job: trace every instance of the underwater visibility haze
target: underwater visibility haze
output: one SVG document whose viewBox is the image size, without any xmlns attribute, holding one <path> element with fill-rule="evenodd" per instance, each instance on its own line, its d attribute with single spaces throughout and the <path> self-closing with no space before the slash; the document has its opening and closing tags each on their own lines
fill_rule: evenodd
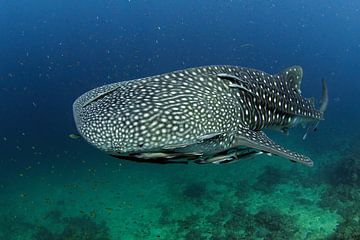
<svg viewBox="0 0 360 240">
<path fill-rule="evenodd" d="M 359 107 L 360 81 L 360 3 L 348 0 L 316 1 L 200 1 L 92 0 L 67 1 L 0 1 L 0 240 L 66 240 L 71 239 L 104 240 L 139 239 L 360 239 L 360 158 Z"/>
</svg>

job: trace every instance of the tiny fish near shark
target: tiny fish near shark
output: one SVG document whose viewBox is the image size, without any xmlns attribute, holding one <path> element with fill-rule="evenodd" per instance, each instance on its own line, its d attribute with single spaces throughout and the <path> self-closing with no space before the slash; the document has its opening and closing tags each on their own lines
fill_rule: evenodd
<svg viewBox="0 0 360 240">
<path fill-rule="evenodd" d="M 261 129 L 268 128 L 276 128 L 285 132 L 299 123 L 316 122 L 322 120 L 328 101 L 326 84 L 323 80 L 323 94 L 322 105 L 318 111 L 315 107 L 313 100 L 302 97 L 300 88 L 303 74 L 301 66 L 292 66 L 277 74 L 272 75 L 259 70 L 235 66 L 221 65 L 191 68 L 139 79 L 114 83 L 96 88 L 85 93 L 75 100 L 73 107 L 74 118 L 79 133 L 90 144 L 116 158 L 141 162 L 164 163 L 187 163 L 191 161 L 198 163 L 226 163 L 256 156 L 263 153 L 280 156 L 310 166 L 314 165 L 312 160 L 306 156 L 286 149 L 268 138 Z"/>
</svg>

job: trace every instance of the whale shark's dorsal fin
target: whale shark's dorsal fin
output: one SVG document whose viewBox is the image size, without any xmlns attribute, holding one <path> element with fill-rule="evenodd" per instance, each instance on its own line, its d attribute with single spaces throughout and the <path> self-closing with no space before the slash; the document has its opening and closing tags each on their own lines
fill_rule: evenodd
<svg viewBox="0 0 360 240">
<path fill-rule="evenodd" d="M 309 97 L 311 98 L 307 98 L 307 100 L 313 105 L 311 106 L 315 106 L 315 103 L 316 101 L 314 97 Z"/>
<path fill-rule="evenodd" d="M 303 76 L 303 71 L 301 67 L 301 66 L 296 65 L 287 68 L 282 71 L 281 73 L 277 74 L 282 80 L 288 83 L 290 83 L 290 86 L 296 90 L 300 95 L 301 91 L 301 83 Z"/>
</svg>

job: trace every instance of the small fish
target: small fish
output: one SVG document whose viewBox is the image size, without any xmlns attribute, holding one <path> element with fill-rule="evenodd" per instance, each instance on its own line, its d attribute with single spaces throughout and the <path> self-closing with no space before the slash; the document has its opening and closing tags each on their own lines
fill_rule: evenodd
<svg viewBox="0 0 360 240">
<path fill-rule="evenodd" d="M 90 211 L 89 215 L 91 216 L 89 217 L 96 218 L 97 217 L 97 213 L 96 210 L 92 210 L 93 211 Z"/>
<path fill-rule="evenodd" d="M 254 47 L 254 45 L 250 43 L 244 43 L 246 44 L 241 44 L 240 47 L 243 48 L 250 48 Z"/>
<path fill-rule="evenodd" d="M 72 139 L 79 139 L 81 136 L 78 134 L 77 134 L 71 133 L 73 134 L 69 134 L 68 137 Z"/>
<path fill-rule="evenodd" d="M 27 197 L 28 194 L 26 193 L 22 193 L 21 192 L 20 197 L 23 198 Z"/>
<path fill-rule="evenodd" d="M 106 207 L 105 209 L 107 210 L 108 214 L 111 214 L 113 212 L 113 208 Z"/>
<path fill-rule="evenodd" d="M 323 118 L 328 102 L 326 84 L 323 80 L 323 101 L 319 110 L 315 108 L 314 100 L 302 97 L 300 88 L 303 74 L 301 66 L 292 66 L 274 75 L 255 69 L 224 65 L 191 68 L 139 79 L 110 84 L 88 91 L 75 100 L 72 108 L 77 129 L 83 138 L 97 148 L 118 159 L 154 163 L 188 163 L 188 162 L 221 164 L 251 158 L 261 154 L 281 156 L 295 162 L 299 162 L 311 167 L 313 163 L 309 157 L 290 151 L 272 141 L 262 130 L 268 128 L 275 128 L 287 133 L 289 129 L 299 124 L 315 122 L 315 127 Z"/>
</svg>

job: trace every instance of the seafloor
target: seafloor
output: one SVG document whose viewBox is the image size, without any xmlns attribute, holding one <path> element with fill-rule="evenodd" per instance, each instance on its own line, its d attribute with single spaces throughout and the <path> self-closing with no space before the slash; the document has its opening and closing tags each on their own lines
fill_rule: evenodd
<svg viewBox="0 0 360 240">
<path fill-rule="evenodd" d="M 277 136 L 277 142 L 286 142 L 287 147 L 309 155 L 315 160 L 315 166 L 310 168 L 276 157 L 261 157 L 232 164 L 218 165 L 155 165 L 121 162 L 106 156 L 83 143 L 76 143 L 79 152 L 88 153 L 75 156 L 56 156 L 53 161 L 40 161 L 18 169 L 13 165 L 6 168 L 17 169 L 15 175 L 11 171 L 3 172 L 0 179 L 0 239 L 13 240 L 53 240 L 162 239 L 309 239 L 360 239 L 360 144 L 359 135 L 352 138 L 336 134 L 336 139 L 331 131 L 324 131 L 318 135 L 314 135 L 304 142 L 296 136 Z M 325 138 L 332 141 L 320 141 Z"/>
</svg>

